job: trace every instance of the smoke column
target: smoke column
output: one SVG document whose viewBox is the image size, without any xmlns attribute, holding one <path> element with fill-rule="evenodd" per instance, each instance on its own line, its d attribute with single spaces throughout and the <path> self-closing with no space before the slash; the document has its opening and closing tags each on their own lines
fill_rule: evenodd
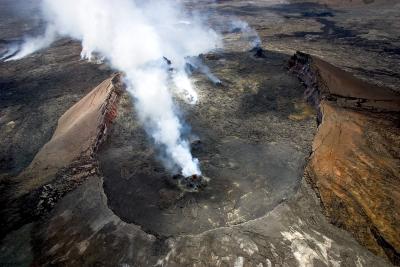
<svg viewBox="0 0 400 267">
<path fill-rule="evenodd" d="M 56 32 L 54 28 L 50 24 L 46 29 L 45 33 L 41 36 L 37 37 L 33 37 L 27 38 L 19 49 L 19 51 L 14 55 L 9 57 L 9 55 L 13 53 L 6 54 L 1 58 L 0 59 L 5 59 L 5 61 L 18 60 L 34 52 L 47 47 L 53 43 L 56 38 Z M 10 51 L 12 51 L 17 49 L 15 46 L 12 50 L 11 48 Z"/>
<path fill-rule="evenodd" d="M 92 60 L 94 53 L 99 54 L 115 68 L 124 72 L 127 89 L 133 96 L 139 119 L 147 132 L 154 140 L 155 144 L 164 149 L 168 159 L 167 166 L 174 165 L 181 169 L 182 175 L 187 176 L 194 174 L 201 174 L 198 160 L 192 157 L 189 143 L 181 137 L 181 132 L 183 125 L 176 113 L 172 96 L 168 87 L 169 67 L 163 57 L 171 61 L 175 70 L 172 79 L 178 89 L 186 94 L 190 103 L 194 104 L 197 100 L 197 95 L 185 71 L 185 58 L 205 53 L 220 46 L 220 40 L 217 34 L 203 24 L 199 18 L 187 15 L 175 1 L 156 0 L 152 1 L 114 0 L 43 0 L 43 12 L 48 25 L 46 33 L 42 38 L 35 38 L 26 42 L 23 46 L 31 49 L 21 49 L 25 53 L 15 55 L 13 59 L 18 59 L 35 50 L 49 44 L 54 38 L 54 34 L 71 37 L 82 41 L 82 49 L 81 58 Z"/>
<path fill-rule="evenodd" d="M 221 83 L 221 80 L 213 74 L 210 70 L 207 65 L 203 64 L 203 63 L 199 57 L 191 57 L 186 59 L 187 60 L 187 64 L 192 68 L 198 70 L 202 73 L 206 75 L 208 79 L 212 81 L 214 84 L 218 84 Z M 188 71 L 191 72 L 191 70 Z"/>
<path fill-rule="evenodd" d="M 232 22 L 231 20 L 230 31 L 233 32 L 240 32 L 242 33 L 244 38 L 251 43 L 252 47 L 257 47 L 261 46 L 261 41 L 257 32 L 257 31 L 250 27 L 248 23 L 242 20 L 233 20 Z"/>
</svg>

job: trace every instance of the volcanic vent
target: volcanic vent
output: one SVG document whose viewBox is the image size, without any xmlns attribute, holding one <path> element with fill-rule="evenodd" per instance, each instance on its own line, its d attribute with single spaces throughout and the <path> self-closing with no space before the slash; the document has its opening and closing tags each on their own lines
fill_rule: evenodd
<svg viewBox="0 0 400 267">
<path fill-rule="evenodd" d="M 296 121 L 287 118 L 294 111 L 291 104 L 278 106 L 270 105 L 267 113 L 265 102 L 291 103 L 301 99 L 303 90 L 299 82 L 287 73 L 279 80 L 269 80 L 265 73 L 281 73 L 285 56 L 269 52 L 267 57 L 262 60 L 255 58 L 248 52 L 235 54 L 222 54 L 217 57 L 209 57 L 205 63 L 216 73 L 220 61 L 229 66 L 238 61 L 242 62 L 242 72 L 251 74 L 237 79 L 238 75 L 235 70 L 220 77 L 232 81 L 239 81 L 231 87 L 229 92 L 209 81 L 205 74 L 194 73 L 194 79 L 201 83 L 202 102 L 195 106 L 182 102 L 180 106 L 198 138 L 193 138 L 191 149 L 193 156 L 199 159 L 203 176 L 211 178 L 206 186 L 193 185 L 196 190 L 190 190 L 192 182 L 196 182 L 196 177 L 185 178 L 166 170 L 159 159 L 159 151 L 149 144 L 147 135 L 137 120 L 134 107 L 127 94 L 121 96 L 120 105 L 108 139 L 99 152 L 100 169 L 104 177 L 104 189 L 108 199 L 108 205 L 122 220 L 139 225 L 148 232 L 163 236 L 201 233 L 211 229 L 238 224 L 263 216 L 293 194 L 299 184 L 303 169 L 306 153 L 294 147 L 277 133 L 272 137 L 267 136 L 272 130 L 261 126 L 279 119 L 285 121 L 279 130 L 295 137 L 305 124 L 312 128 L 315 121 L 311 119 Z M 258 93 L 259 97 L 250 97 L 256 93 L 249 92 L 243 98 L 242 84 L 251 83 L 255 75 L 262 79 L 263 85 Z M 262 88 L 268 89 L 268 99 L 264 99 Z M 248 131 L 257 128 L 258 132 Z M 284 88 L 294 88 L 289 91 Z"/>
</svg>

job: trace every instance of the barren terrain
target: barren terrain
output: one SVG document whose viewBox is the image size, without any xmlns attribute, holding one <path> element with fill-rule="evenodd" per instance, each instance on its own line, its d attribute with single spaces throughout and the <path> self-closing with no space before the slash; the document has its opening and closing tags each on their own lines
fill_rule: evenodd
<svg viewBox="0 0 400 267">
<path fill-rule="evenodd" d="M 192 153 L 199 159 L 204 175 L 210 178 L 208 186 L 200 192 L 184 192 L 167 182 L 171 175 L 160 162 L 157 149 L 152 145 L 138 121 L 131 96 L 125 91 L 121 74 L 116 73 L 105 64 L 95 64 L 80 60 L 80 44 L 73 40 L 63 38 L 47 48 L 18 61 L 0 62 L 0 263 L 12 266 L 316 266 L 390 266 L 400 264 L 399 221 L 400 181 L 399 88 L 400 74 L 400 4 L 395 1 L 325 1 L 184 1 L 188 8 L 207 14 L 210 25 L 223 35 L 224 48 L 205 55 L 200 58 L 223 83 L 215 84 L 199 71 L 191 76 L 199 95 L 199 103 L 193 106 L 175 97 L 183 118 L 191 128 L 186 131 L 192 143 Z M 21 36 L 40 31 L 41 25 L 35 14 L 35 1 L 27 1 L 17 12 L 9 0 L 0 2 L 0 54 L 12 43 L 21 42 Z M 258 53 L 240 33 L 228 29 L 226 22 L 232 17 L 246 21 L 259 33 L 262 45 Z"/>
</svg>

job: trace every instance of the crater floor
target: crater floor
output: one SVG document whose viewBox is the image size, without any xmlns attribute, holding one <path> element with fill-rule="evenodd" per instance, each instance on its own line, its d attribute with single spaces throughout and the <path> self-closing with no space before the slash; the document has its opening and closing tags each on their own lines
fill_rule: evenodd
<svg viewBox="0 0 400 267">
<path fill-rule="evenodd" d="M 50 139 L 57 125 L 57 120 L 69 109 L 103 81 L 110 78 L 112 71 L 105 65 L 92 64 L 79 59 L 80 45 L 72 40 L 60 40 L 50 47 L 17 62 L 0 62 L 0 139 L 5 141 L 0 143 L 0 215 L 5 219 L 0 221 L 0 264 L 22 266 L 289 266 L 392 266 L 388 260 L 371 253 L 348 232 L 331 224 L 323 213 L 320 200 L 303 177 L 304 169 L 310 154 L 319 115 L 304 100 L 304 87 L 296 77 L 288 73 L 287 62 L 296 49 L 315 55 L 366 80 L 398 90 L 400 66 L 398 19 L 400 4 L 378 0 L 366 6 L 362 0 L 347 6 L 347 1 L 333 1 L 335 6 L 324 5 L 329 1 L 280 1 L 202 1 L 183 1 L 191 8 L 199 9 L 209 15 L 210 22 L 223 35 L 224 49 L 201 57 L 203 61 L 222 82 L 221 86 L 214 85 L 202 73 L 194 73 L 192 78 L 199 95 L 199 103 L 193 107 L 177 96 L 176 101 L 188 126 L 187 138 L 201 141 L 193 147 L 193 154 L 199 159 L 203 174 L 211 179 L 204 191 L 184 194 L 169 185 L 164 178 L 172 174 L 163 168 L 151 143 L 137 121 L 133 101 L 125 91 L 119 97 L 119 104 L 107 111 L 103 126 L 107 128 L 107 139 L 96 152 L 89 167 L 79 160 L 66 168 L 59 169 L 46 185 L 35 188 L 25 187 L 29 197 L 14 199 L 20 183 L 18 176 L 32 161 L 35 156 Z M 37 31 L 40 24 L 31 15 L 30 5 L 36 1 L 22 1 L 23 13 L 18 16 L 10 11 L 11 0 L 3 0 L 0 4 L 0 52 L 11 42 L 19 42 L 19 36 Z M 257 58 L 250 52 L 251 46 L 239 33 L 227 30 L 227 18 L 246 20 L 259 34 L 265 53 L 265 58 Z"/>
<path fill-rule="evenodd" d="M 234 225 L 261 217 L 295 193 L 301 180 L 308 148 L 305 144 L 311 142 L 316 122 L 315 114 L 311 112 L 297 120 L 295 115 L 309 108 L 302 100 L 302 87 L 299 81 L 286 73 L 284 62 L 288 59 L 285 55 L 269 52 L 265 59 L 254 58 L 251 53 L 216 54 L 217 60 L 206 60 L 213 70 L 223 81 L 223 86 L 214 86 L 204 75 L 196 74 L 196 85 L 201 91 L 199 105 L 188 106 L 181 102 L 181 106 L 186 109 L 184 116 L 189 122 L 192 132 L 201 141 L 192 148 L 194 156 L 198 158 L 204 175 L 212 179 L 204 190 L 193 193 L 183 192 L 167 183 L 171 172 L 164 169 L 157 158 L 158 154 L 138 124 L 131 105 L 122 105 L 107 142 L 99 152 L 100 168 L 104 176 L 104 186 L 110 208 L 125 221 L 139 225 L 150 232 L 165 236 L 184 234 L 196 234 L 215 228 Z M 300 147 L 291 140 L 301 140 L 304 146 Z M 239 70 L 235 68 L 238 61 L 241 65 Z M 271 135 L 271 128 L 275 128 L 275 135 Z"/>
</svg>

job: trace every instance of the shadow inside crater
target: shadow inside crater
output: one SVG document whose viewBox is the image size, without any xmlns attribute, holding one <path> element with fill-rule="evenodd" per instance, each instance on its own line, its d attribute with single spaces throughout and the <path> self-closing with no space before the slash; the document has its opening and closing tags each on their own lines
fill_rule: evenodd
<svg viewBox="0 0 400 267">
<path fill-rule="evenodd" d="M 104 189 L 108 199 L 108 205 L 122 220 L 139 225 L 147 232 L 161 236 L 167 236 L 183 234 L 197 234 L 211 229 L 238 224 L 263 216 L 295 193 L 302 177 L 306 155 L 291 144 L 283 142 L 251 142 L 245 138 L 233 135 L 228 128 L 222 133 L 216 130 L 217 125 L 225 123 L 222 116 L 214 122 L 210 114 L 197 114 L 196 107 L 187 110 L 185 116 L 201 142 L 192 152 L 200 162 L 203 174 L 211 179 L 208 186 L 204 190 L 194 193 L 184 193 L 168 184 L 166 177 L 171 175 L 157 159 L 157 152 L 151 145 L 141 127 L 137 124 L 132 107 L 125 107 L 126 112 L 120 112 L 106 142 L 99 152 L 100 168 L 104 176 Z M 268 51 L 265 59 L 256 59 L 246 52 L 221 54 L 220 58 L 226 70 L 240 61 L 240 68 L 233 68 L 237 75 L 235 79 L 252 79 L 247 74 L 257 74 L 263 81 L 263 90 L 272 90 L 275 99 L 270 100 L 282 99 L 288 102 L 279 109 L 269 110 L 268 108 L 262 111 L 266 116 L 269 112 L 289 126 L 293 121 L 287 119 L 287 115 L 292 111 L 292 101 L 300 97 L 302 88 L 299 82 L 288 74 L 285 68 L 287 56 Z M 252 104 L 253 107 L 265 105 L 258 94 L 247 93 L 227 88 L 207 88 L 209 93 L 229 98 L 228 102 L 236 103 L 238 109 L 232 112 L 232 116 L 239 121 L 245 121 L 251 116 L 260 113 L 258 109 L 245 109 L 243 103 Z M 215 110 L 222 113 L 227 111 L 225 106 L 208 106 L 202 102 L 203 110 Z M 218 68 L 219 62 L 207 62 L 212 70 Z M 247 127 L 239 125 L 237 131 L 248 131 Z M 275 79 L 266 78 L 266 75 L 279 76 Z M 286 88 L 285 90 L 274 90 L 275 87 Z M 220 79 L 233 79 L 228 75 Z"/>
</svg>

